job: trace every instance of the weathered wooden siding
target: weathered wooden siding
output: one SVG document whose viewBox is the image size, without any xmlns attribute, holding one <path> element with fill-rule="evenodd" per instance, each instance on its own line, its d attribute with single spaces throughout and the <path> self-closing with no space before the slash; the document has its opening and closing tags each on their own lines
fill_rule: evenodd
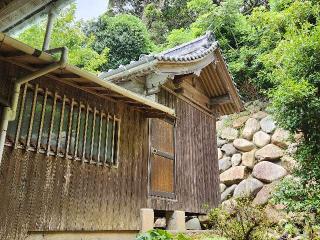
<svg viewBox="0 0 320 240">
<path fill-rule="evenodd" d="M 171 96 L 172 97 L 159 98 L 160 102 L 165 101 L 166 105 L 173 103 L 167 103 L 175 100 L 177 113 L 176 128 L 176 200 L 168 200 L 152 197 L 149 198 L 148 203 L 149 207 L 159 210 L 183 210 L 190 213 L 204 213 L 207 207 L 212 207 L 217 205 L 220 201 L 219 182 L 219 174 L 216 147 L 215 122 L 215 118 L 199 110 L 195 107 L 184 101 Z"/>
<path fill-rule="evenodd" d="M 142 113 L 132 109 L 121 103 L 116 103 L 97 98 L 89 94 L 80 94 L 79 90 L 73 89 L 44 78 L 35 81 L 44 87 L 60 92 L 93 105 L 103 106 L 107 111 L 118 116 L 121 120 L 119 168 L 104 167 L 58 157 L 51 156 L 6 146 L 0 169 L 0 239 L 23 239 L 28 231 L 77 231 L 85 230 L 89 231 L 110 230 L 139 230 L 139 212 L 140 208 L 146 207 L 147 185 L 147 121 Z M 4 80 L 2 72 L 0 74 L 0 81 Z"/>
</svg>

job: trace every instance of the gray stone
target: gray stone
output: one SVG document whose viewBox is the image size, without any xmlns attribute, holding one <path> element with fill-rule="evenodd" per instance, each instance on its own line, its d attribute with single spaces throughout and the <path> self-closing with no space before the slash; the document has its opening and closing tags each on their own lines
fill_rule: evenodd
<svg viewBox="0 0 320 240">
<path fill-rule="evenodd" d="M 271 144 L 269 144 L 256 151 L 255 156 L 259 161 L 267 160 L 270 161 L 274 161 L 279 159 L 284 155 L 284 151 L 280 148 L 278 146 Z"/>
<path fill-rule="evenodd" d="M 245 126 L 242 133 L 242 137 L 248 140 L 251 140 L 255 132 L 256 133 L 260 128 L 260 124 L 257 120 L 253 118 L 249 118 L 246 122 Z"/>
<path fill-rule="evenodd" d="M 238 129 L 242 127 L 249 118 L 249 116 L 243 116 L 241 117 L 240 117 L 234 120 L 233 123 L 233 128 Z"/>
<path fill-rule="evenodd" d="M 233 142 L 233 144 L 238 150 L 243 151 L 245 152 L 250 151 L 255 148 L 254 144 L 251 142 L 245 139 L 235 139 Z"/>
<path fill-rule="evenodd" d="M 236 166 L 234 167 L 233 167 L 220 174 L 220 181 L 228 186 L 239 183 L 248 176 L 248 169 L 244 166 Z"/>
<path fill-rule="evenodd" d="M 231 160 L 232 166 L 238 166 L 241 162 L 241 154 L 239 153 L 232 155 Z"/>
<path fill-rule="evenodd" d="M 224 144 L 228 143 L 228 141 L 220 138 L 218 136 L 217 141 L 217 147 L 219 147 L 219 148 L 223 146 Z"/>
<path fill-rule="evenodd" d="M 276 129 L 276 125 L 272 117 L 270 116 L 266 116 L 268 117 L 263 118 L 260 122 L 261 129 L 265 132 L 267 133 L 271 133 Z"/>
<path fill-rule="evenodd" d="M 256 119 L 260 120 L 268 116 L 268 114 L 267 113 L 263 111 L 259 111 L 259 112 L 253 114 L 252 117 Z"/>
<path fill-rule="evenodd" d="M 218 156 L 218 160 L 220 160 L 223 156 L 223 154 L 220 148 L 218 148 L 217 151 Z"/>
<path fill-rule="evenodd" d="M 261 161 L 263 162 L 259 162 L 253 169 L 252 175 L 256 178 L 264 182 L 269 183 L 280 179 L 286 176 L 288 174 L 287 173 L 286 169 L 281 166 L 278 165 L 267 161 Z"/>
<path fill-rule="evenodd" d="M 220 183 L 220 191 L 221 193 L 225 191 L 226 187 L 226 185 L 222 183 Z"/>
<path fill-rule="evenodd" d="M 165 217 L 163 218 L 157 218 L 154 224 L 154 227 L 157 228 L 165 228 L 166 226 L 166 219 Z"/>
<path fill-rule="evenodd" d="M 229 140 L 234 140 L 234 139 L 238 138 L 238 130 L 237 130 L 233 128 L 227 127 L 228 128 L 223 128 L 221 131 L 221 138 Z"/>
<path fill-rule="evenodd" d="M 290 143 L 289 139 L 290 135 L 289 131 L 282 129 L 278 128 L 278 130 L 277 128 L 272 136 L 271 141 L 273 144 L 278 146 L 282 148 L 287 148 Z"/>
<path fill-rule="evenodd" d="M 186 229 L 189 230 L 201 230 L 201 225 L 199 220 L 196 216 L 195 218 L 192 218 L 186 222 Z"/>
<path fill-rule="evenodd" d="M 228 169 L 232 166 L 231 159 L 230 157 L 226 157 L 219 160 L 219 171 L 222 172 L 223 172 Z"/>
<path fill-rule="evenodd" d="M 230 156 L 236 153 L 237 151 L 233 145 L 233 144 L 230 143 L 228 144 L 223 145 L 221 149 L 226 155 L 226 156 Z"/>
<path fill-rule="evenodd" d="M 262 131 L 259 131 L 255 133 L 253 137 L 253 141 L 255 145 L 261 148 L 265 146 L 270 143 L 271 138 L 270 135 Z"/>
<path fill-rule="evenodd" d="M 254 149 L 249 152 L 243 153 L 242 158 L 242 163 L 243 165 L 249 167 L 247 168 L 253 169 L 253 168 L 257 161 L 256 160 L 255 155 L 256 149 Z"/>
<path fill-rule="evenodd" d="M 262 182 L 258 180 L 253 178 L 248 178 L 250 179 L 246 179 L 240 182 L 235 189 L 233 195 L 235 197 L 250 197 L 254 196 L 260 191 L 263 186 L 263 184 Z"/>
<path fill-rule="evenodd" d="M 226 200 L 230 197 L 231 197 L 233 193 L 237 186 L 236 184 L 235 184 L 231 186 L 226 189 L 221 195 L 221 201 L 225 201 Z"/>
<path fill-rule="evenodd" d="M 274 191 L 277 184 L 277 182 L 273 182 L 273 183 L 266 185 L 263 186 L 263 187 L 257 194 L 253 201 L 253 204 L 256 205 L 265 205 L 271 197 L 272 196 L 272 192 Z"/>
</svg>

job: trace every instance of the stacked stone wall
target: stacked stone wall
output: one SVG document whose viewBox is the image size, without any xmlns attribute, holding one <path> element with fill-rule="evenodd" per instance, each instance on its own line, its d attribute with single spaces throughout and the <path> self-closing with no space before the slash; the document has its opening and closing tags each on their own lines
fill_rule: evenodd
<svg viewBox="0 0 320 240">
<path fill-rule="evenodd" d="M 268 110 L 267 104 L 256 101 L 246 105 L 246 109 L 242 113 L 227 116 L 223 116 L 217 121 L 218 145 L 218 153 L 220 176 L 220 181 L 221 201 L 224 202 L 232 197 L 247 196 L 252 197 L 255 204 L 262 205 L 267 204 L 278 182 L 291 173 L 296 163 L 291 155 L 296 151 L 297 141 L 300 139 L 298 135 L 293 136 L 287 131 L 279 127 Z"/>
</svg>

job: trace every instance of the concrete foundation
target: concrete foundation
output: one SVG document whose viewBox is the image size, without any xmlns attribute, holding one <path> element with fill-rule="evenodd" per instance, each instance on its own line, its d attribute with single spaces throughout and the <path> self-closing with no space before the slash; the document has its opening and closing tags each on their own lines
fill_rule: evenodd
<svg viewBox="0 0 320 240">
<path fill-rule="evenodd" d="M 167 212 L 166 214 L 167 230 L 171 230 L 180 232 L 184 232 L 186 231 L 185 218 L 185 212 L 183 211 L 175 211 L 173 212 Z"/>
<path fill-rule="evenodd" d="M 145 208 L 144 208 L 140 210 L 140 230 L 141 232 L 145 232 L 154 228 L 154 213 L 153 209 Z"/>
</svg>

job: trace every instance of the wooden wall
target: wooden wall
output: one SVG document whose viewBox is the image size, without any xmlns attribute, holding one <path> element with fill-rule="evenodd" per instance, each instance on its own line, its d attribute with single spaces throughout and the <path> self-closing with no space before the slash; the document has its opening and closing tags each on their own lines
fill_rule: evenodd
<svg viewBox="0 0 320 240">
<path fill-rule="evenodd" d="M 104 167 L 67 159 L 14 148 L 6 146 L 0 169 L 0 239 L 23 239 L 29 231 L 89 231 L 122 230 L 139 230 L 139 212 L 141 208 L 149 207 L 159 210 L 182 210 L 192 213 L 205 212 L 204 205 L 215 206 L 219 201 L 219 178 L 216 148 L 215 125 L 215 119 L 172 95 L 168 95 L 166 99 L 168 106 L 175 108 L 177 112 L 176 133 L 176 200 L 166 200 L 154 197 L 148 198 L 147 188 L 148 184 L 148 119 L 140 112 L 121 103 L 110 102 L 57 83 L 45 78 L 41 78 L 34 82 L 53 91 L 66 94 L 70 97 L 103 107 L 112 114 L 116 114 L 121 120 L 119 168 Z M 4 86 L 10 76 L 20 76 L 24 74 L 23 70 L 0 61 L 0 86 Z"/>
<path fill-rule="evenodd" d="M 196 107 L 170 94 L 166 93 L 162 91 L 159 96 L 159 102 L 167 105 L 176 106 L 177 119 L 176 122 L 176 176 L 176 200 L 169 200 L 153 197 L 148 199 L 148 207 L 160 210 L 183 210 L 190 213 L 206 213 L 206 207 L 214 207 L 220 202 L 219 175 L 216 144 L 215 125 L 215 118 L 203 112 Z"/>
<path fill-rule="evenodd" d="M 55 91 L 64 92 L 71 97 L 80 98 L 84 101 L 104 107 L 110 114 L 115 114 L 121 118 L 119 166 L 115 168 L 94 165 L 47 155 L 6 146 L 0 169 L 0 239 L 23 239 L 28 231 L 69 231 L 130 230 L 139 230 L 139 220 L 140 208 L 146 207 L 147 185 L 147 121 L 142 113 L 128 107 L 121 103 L 115 103 L 94 97 L 89 94 L 79 94 L 79 90 L 72 89 L 43 78 L 36 82 Z M 3 75 L 0 71 L 0 81 L 4 81 Z"/>
</svg>

